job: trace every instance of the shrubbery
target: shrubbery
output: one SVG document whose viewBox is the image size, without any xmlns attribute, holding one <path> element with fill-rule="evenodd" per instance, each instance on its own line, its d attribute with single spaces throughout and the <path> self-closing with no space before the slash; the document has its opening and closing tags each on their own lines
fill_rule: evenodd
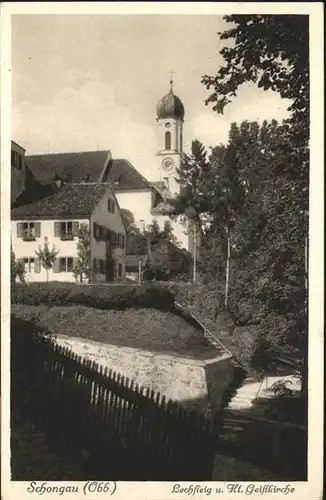
<svg viewBox="0 0 326 500">
<path fill-rule="evenodd" d="M 20 283 L 12 284 L 11 291 L 11 299 L 12 303 L 21 303 L 31 305 L 59 306 L 80 305 L 101 309 L 110 310 L 121 310 L 129 308 L 152 308 L 167 311 L 172 311 L 174 304 L 174 298 L 171 292 L 167 289 L 156 285 L 150 284 L 139 287 L 126 284 L 121 286 L 85 285 L 80 285 L 72 283 L 51 282 L 49 283 Z"/>
<path fill-rule="evenodd" d="M 221 291 L 214 283 L 214 286 L 206 284 L 198 283 L 167 282 L 159 284 L 171 293 L 175 297 L 175 301 L 182 305 L 183 307 L 190 308 L 193 313 L 203 319 L 207 319 L 207 318 L 215 320 L 220 313 L 224 309 L 223 303 L 224 297 L 222 288 Z"/>
</svg>

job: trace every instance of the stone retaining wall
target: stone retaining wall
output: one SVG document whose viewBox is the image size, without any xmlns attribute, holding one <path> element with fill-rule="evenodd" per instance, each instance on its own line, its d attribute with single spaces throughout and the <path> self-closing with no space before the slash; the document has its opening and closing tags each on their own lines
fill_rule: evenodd
<svg viewBox="0 0 326 500">
<path fill-rule="evenodd" d="M 212 359 L 202 360 L 191 359 L 126 347 L 105 344 L 73 337 L 57 336 L 57 343 L 70 349 L 81 356 L 93 360 L 102 365 L 134 380 L 141 385 L 145 387 L 165 395 L 167 399 L 181 403 L 183 406 L 201 411 L 210 406 L 213 414 L 218 410 L 224 393 L 232 380 L 233 368 L 230 355 L 224 354 Z"/>
</svg>

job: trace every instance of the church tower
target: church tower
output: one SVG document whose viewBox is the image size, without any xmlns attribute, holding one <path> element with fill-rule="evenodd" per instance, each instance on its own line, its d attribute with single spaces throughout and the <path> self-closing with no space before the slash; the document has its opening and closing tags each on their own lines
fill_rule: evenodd
<svg viewBox="0 0 326 500">
<path fill-rule="evenodd" d="M 173 82 L 171 79 L 169 93 L 162 98 L 158 103 L 157 108 L 158 140 L 159 145 L 157 154 L 160 176 L 160 180 L 164 182 L 166 186 L 172 195 L 179 194 L 180 190 L 180 186 L 177 181 L 178 175 L 177 171 L 180 167 L 182 158 L 183 138 L 183 124 L 185 111 L 182 102 L 173 92 Z"/>
</svg>

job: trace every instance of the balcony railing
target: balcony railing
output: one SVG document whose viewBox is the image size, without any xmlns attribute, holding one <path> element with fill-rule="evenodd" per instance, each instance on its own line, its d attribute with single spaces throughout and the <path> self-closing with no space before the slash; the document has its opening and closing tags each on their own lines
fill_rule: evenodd
<svg viewBox="0 0 326 500">
<path fill-rule="evenodd" d="M 74 239 L 74 235 L 71 233 L 62 233 L 60 237 L 62 241 L 70 241 Z"/>
</svg>

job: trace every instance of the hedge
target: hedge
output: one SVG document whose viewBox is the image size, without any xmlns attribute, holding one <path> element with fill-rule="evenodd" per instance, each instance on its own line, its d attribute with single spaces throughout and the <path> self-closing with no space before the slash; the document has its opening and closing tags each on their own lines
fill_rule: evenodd
<svg viewBox="0 0 326 500">
<path fill-rule="evenodd" d="M 11 285 L 11 299 L 12 303 L 20 303 L 30 305 L 46 305 L 50 307 L 54 306 L 69 305 L 80 305 L 108 310 L 122 310 L 130 308 L 151 308 L 166 311 L 172 311 L 174 307 L 174 296 L 170 291 L 164 288 L 153 284 L 149 284 L 141 287 L 129 285 L 112 286 L 98 285 L 81 285 L 72 283 L 52 282 L 46 283 L 16 283 Z"/>
</svg>

